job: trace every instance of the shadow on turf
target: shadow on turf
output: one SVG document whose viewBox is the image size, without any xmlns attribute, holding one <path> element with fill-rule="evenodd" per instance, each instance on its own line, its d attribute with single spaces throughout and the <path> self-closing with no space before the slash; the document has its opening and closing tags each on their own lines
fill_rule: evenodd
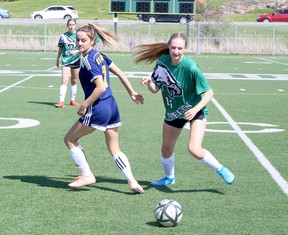
<svg viewBox="0 0 288 235">
<path fill-rule="evenodd" d="M 38 104 L 45 105 L 53 106 L 54 108 L 55 104 L 55 101 L 54 103 L 52 102 L 43 102 L 29 101 L 28 103 Z"/>
<path fill-rule="evenodd" d="M 127 194 L 131 195 L 133 193 L 125 191 L 121 191 L 116 189 L 105 187 L 99 185 L 97 184 L 104 183 L 123 184 L 127 185 L 127 180 L 109 178 L 105 177 L 98 176 L 97 179 L 97 183 L 89 187 L 85 187 L 78 189 L 71 189 L 68 187 L 68 183 L 69 183 L 71 179 L 69 176 L 69 182 L 63 180 L 68 180 L 64 178 L 59 178 L 43 176 L 31 176 L 27 175 L 21 176 L 11 175 L 13 176 L 3 176 L 3 178 L 13 180 L 19 180 L 22 182 L 34 184 L 43 187 L 50 187 L 55 188 L 68 189 L 72 191 L 78 191 L 89 190 L 89 188 L 97 188 L 101 190 L 103 190 L 121 193 Z M 146 181 L 142 181 L 139 183 L 143 185 L 145 184 L 149 184 L 150 183 Z M 76 176 L 70 176 L 74 178 Z"/>
<path fill-rule="evenodd" d="M 139 180 L 139 184 L 143 187 L 144 191 L 148 190 L 151 188 L 155 188 L 155 189 L 165 193 L 186 193 L 205 192 L 219 194 L 225 194 L 215 189 L 186 189 L 174 190 L 166 186 L 161 186 L 155 187 L 150 185 L 151 182 L 147 181 L 143 181 Z M 99 176 L 95 178 L 97 178 L 97 183 L 92 186 L 102 190 L 112 191 L 121 193 L 125 193 L 124 192 L 110 188 L 104 187 L 97 185 L 98 182 L 99 184 L 105 182 L 119 184 L 127 184 L 127 182 L 126 180 L 110 178 Z M 131 193 L 126 193 L 129 194 Z"/>
<path fill-rule="evenodd" d="M 152 186 L 148 186 L 148 188 L 150 188 L 152 187 L 162 192 L 167 193 L 190 193 L 205 192 L 219 194 L 223 195 L 224 193 L 218 190 L 214 189 L 184 189 L 174 190 L 166 186 L 158 186 L 156 187 Z"/>
<path fill-rule="evenodd" d="M 127 181 L 123 179 L 119 179 L 111 178 L 100 176 L 96 176 L 96 179 L 97 181 L 95 185 L 94 183 L 92 187 L 99 188 L 97 189 L 103 190 L 120 193 L 131 195 L 133 195 L 135 194 L 130 192 L 118 190 L 114 188 L 110 187 L 112 188 L 100 186 L 101 183 L 105 183 L 120 184 L 127 185 Z M 148 186 L 150 182 L 146 181 L 138 181 L 141 186 L 143 187 L 144 191 L 147 190 L 147 184 Z"/>
<path fill-rule="evenodd" d="M 14 180 L 19 180 L 22 182 L 30 183 L 35 184 L 39 186 L 44 187 L 61 188 L 66 189 L 68 188 L 67 184 L 69 183 L 62 181 L 64 180 L 56 180 L 55 178 L 44 176 L 31 176 L 27 175 L 21 176 L 5 176 L 2 178 Z"/>
<path fill-rule="evenodd" d="M 148 225 L 154 227 L 162 227 L 165 228 L 157 222 L 155 221 L 150 221 L 146 223 Z"/>
<path fill-rule="evenodd" d="M 31 176 L 27 175 L 21 176 L 15 176 L 5 176 L 2 178 L 13 180 L 19 180 L 22 182 L 35 184 L 42 187 L 48 187 L 66 189 L 77 191 L 89 190 L 89 187 L 84 187 L 80 189 L 75 190 L 71 189 L 67 186 L 69 182 L 63 181 L 67 179 L 51 177 L 43 176 Z M 165 193 L 183 193 L 204 192 L 220 194 L 224 194 L 218 190 L 212 189 L 192 189 L 184 190 L 186 189 L 178 190 L 174 190 L 166 186 L 152 187 L 148 181 L 138 181 L 141 186 L 143 187 L 144 191 L 153 188 Z M 101 176 L 96 176 L 97 183 L 93 184 L 90 188 L 96 188 L 102 190 L 114 192 L 127 194 L 131 195 L 131 192 L 123 191 L 116 189 L 112 187 L 106 187 L 100 186 L 101 183 L 105 183 L 120 184 L 127 185 L 127 181 L 123 179 L 108 178 Z"/>
</svg>

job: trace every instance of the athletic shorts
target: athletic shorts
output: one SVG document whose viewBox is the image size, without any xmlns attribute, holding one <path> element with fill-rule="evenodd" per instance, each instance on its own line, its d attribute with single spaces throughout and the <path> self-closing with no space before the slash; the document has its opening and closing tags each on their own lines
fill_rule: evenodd
<svg viewBox="0 0 288 235">
<path fill-rule="evenodd" d="M 192 120 L 188 121 L 184 119 L 175 119 L 171 121 L 168 121 L 164 120 L 165 123 L 171 126 L 182 129 L 187 122 L 192 122 L 194 120 L 205 120 L 203 111 L 201 109 L 194 117 Z"/>
<path fill-rule="evenodd" d="M 89 126 L 99 130 L 104 131 L 110 128 L 114 128 L 122 125 L 120 117 L 120 115 L 117 104 L 113 96 L 111 96 L 103 100 L 99 100 L 94 103 L 94 104 L 89 106 L 87 110 L 86 114 L 79 119 L 79 122 L 86 126 Z"/>
<path fill-rule="evenodd" d="M 65 65 L 62 67 L 68 67 L 73 68 L 77 69 L 75 68 L 80 68 L 80 59 L 75 62 L 71 64 Z"/>
</svg>

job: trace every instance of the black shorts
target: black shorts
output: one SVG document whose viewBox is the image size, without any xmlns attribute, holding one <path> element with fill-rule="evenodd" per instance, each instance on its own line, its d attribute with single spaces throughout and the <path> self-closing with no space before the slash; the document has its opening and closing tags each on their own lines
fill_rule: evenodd
<svg viewBox="0 0 288 235">
<path fill-rule="evenodd" d="M 169 125 L 177 128 L 181 128 L 182 129 L 187 122 L 192 122 L 194 120 L 201 120 L 205 119 L 204 116 L 204 114 L 202 110 L 200 110 L 194 117 L 192 120 L 188 121 L 184 119 L 175 119 L 171 121 L 168 121 L 164 120 L 165 123 Z"/>
<path fill-rule="evenodd" d="M 78 60 L 72 64 L 66 65 L 64 67 L 76 68 L 74 69 L 79 68 L 80 68 L 80 59 Z"/>
</svg>

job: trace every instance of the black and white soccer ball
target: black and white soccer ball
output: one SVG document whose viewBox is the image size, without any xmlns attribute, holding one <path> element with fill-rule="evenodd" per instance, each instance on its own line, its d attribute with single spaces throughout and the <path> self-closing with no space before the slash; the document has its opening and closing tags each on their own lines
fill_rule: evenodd
<svg viewBox="0 0 288 235">
<path fill-rule="evenodd" d="M 157 204 L 155 209 L 154 212 L 155 218 L 158 223 L 165 227 L 171 227 L 175 226 L 181 221 L 182 217 L 183 214 L 181 205 L 176 201 L 171 199 L 164 199 Z"/>
</svg>

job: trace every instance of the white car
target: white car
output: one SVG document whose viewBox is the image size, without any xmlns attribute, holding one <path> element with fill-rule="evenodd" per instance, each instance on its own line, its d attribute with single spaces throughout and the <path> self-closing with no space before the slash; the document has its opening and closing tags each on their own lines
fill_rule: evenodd
<svg viewBox="0 0 288 235">
<path fill-rule="evenodd" d="M 41 11 L 39 11 L 31 12 L 30 17 L 30 19 L 63 19 L 67 20 L 72 18 L 74 19 L 78 19 L 78 13 L 76 9 L 72 6 L 51 6 Z"/>
</svg>

